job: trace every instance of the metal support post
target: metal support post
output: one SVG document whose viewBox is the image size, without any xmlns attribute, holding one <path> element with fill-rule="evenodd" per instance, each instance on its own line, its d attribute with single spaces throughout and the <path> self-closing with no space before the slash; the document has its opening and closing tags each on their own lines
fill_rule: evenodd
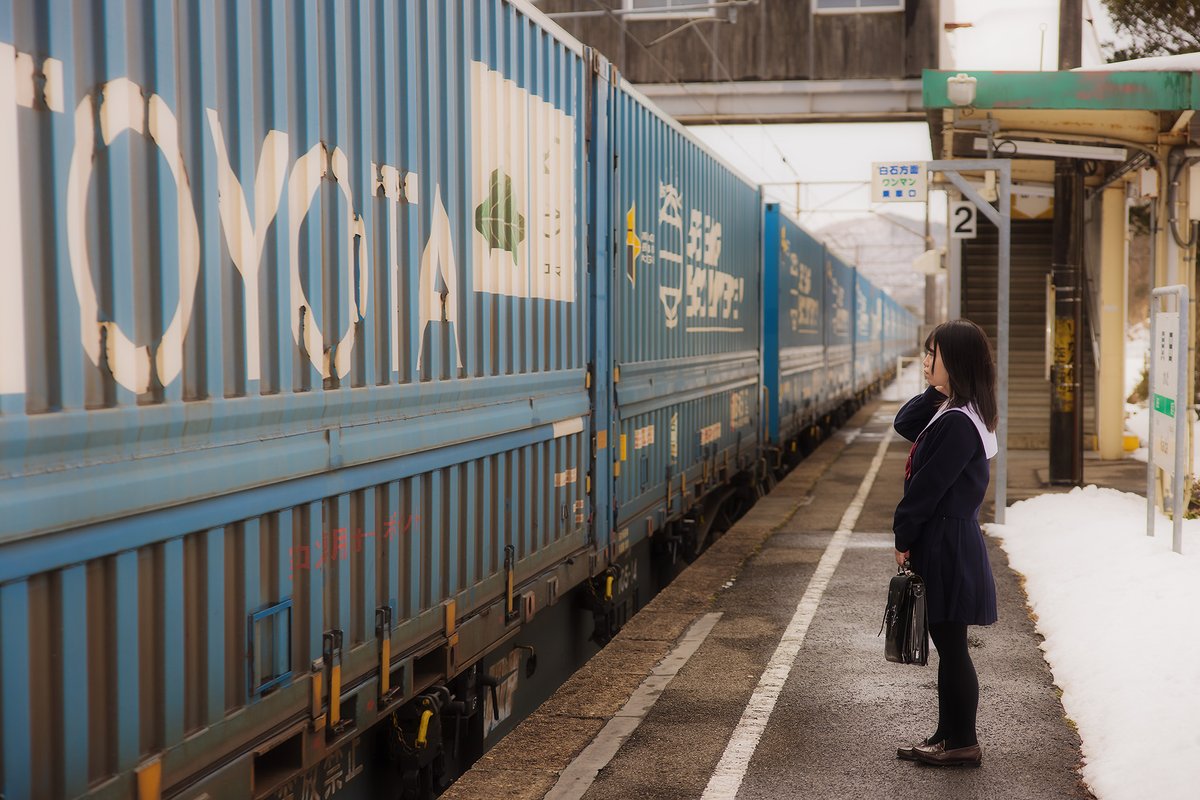
<svg viewBox="0 0 1200 800">
<path fill-rule="evenodd" d="M 1010 276 L 1011 238 L 1011 161 L 1004 159 L 931 160 L 928 165 L 929 173 L 940 172 L 998 228 L 997 351 L 997 394 L 998 416 L 997 434 L 999 450 L 996 459 L 995 496 L 995 523 L 1004 524 L 1007 501 L 1007 453 L 1009 352 Z M 961 172 L 995 171 L 998 176 L 998 207 L 993 207 L 962 177 Z"/>
<path fill-rule="evenodd" d="M 948 282 L 947 293 L 948 297 L 947 308 L 948 319 L 956 319 L 960 317 L 962 312 L 962 246 L 963 240 L 955 237 L 949 237 L 947 242 L 948 252 Z M 952 202 L 947 202 L 948 211 L 953 207 Z M 951 226 L 951 221 L 947 218 L 947 231 Z M 951 201 L 959 198 L 951 196 Z"/>
</svg>

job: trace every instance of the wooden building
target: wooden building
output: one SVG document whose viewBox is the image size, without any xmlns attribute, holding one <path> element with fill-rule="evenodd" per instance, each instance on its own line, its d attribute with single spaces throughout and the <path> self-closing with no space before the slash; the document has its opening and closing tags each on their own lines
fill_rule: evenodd
<svg viewBox="0 0 1200 800">
<path fill-rule="evenodd" d="M 600 51 L 615 64 L 623 76 L 671 114 L 685 122 L 746 120 L 783 121 L 921 119 L 920 78 L 923 69 L 938 67 L 939 31 L 939 0 L 708 0 L 541 0 L 536 5 L 578 39 Z"/>
</svg>

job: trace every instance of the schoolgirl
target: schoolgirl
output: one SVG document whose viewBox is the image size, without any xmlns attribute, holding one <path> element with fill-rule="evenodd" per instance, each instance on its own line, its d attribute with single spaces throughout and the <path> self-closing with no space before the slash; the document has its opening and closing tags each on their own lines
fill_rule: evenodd
<svg viewBox="0 0 1200 800">
<path fill-rule="evenodd" d="M 991 349 L 985 333 L 974 323 L 962 318 L 939 325 L 926 340 L 923 370 L 930 388 L 901 407 L 894 421 L 895 430 L 913 443 L 905 468 L 904 494 L 894 514 L 895 557 L 897 564 L 908 563 L 925 580 L 930 633 L 938 655 L 938 729 L 920 743 L 897 749 L 898 758 L 940 766 L 959 765 L 979 766 L 983 758 L 975 730 L 980 687 L 967 644 L 968 625 L 991 625 L 997 618 L 995 585 L 978 516 L 989 481 L 989 460 L 997 453 L 995 372 Z"/>
</svg>

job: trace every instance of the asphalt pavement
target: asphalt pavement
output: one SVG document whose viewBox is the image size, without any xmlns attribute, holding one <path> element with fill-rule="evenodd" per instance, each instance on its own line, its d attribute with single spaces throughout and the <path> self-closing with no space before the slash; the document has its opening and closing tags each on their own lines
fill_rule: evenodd
<svg viewBox="0 0 1200 800">
<path fill-rule="evenodd" d="M 985 628 L 971 627 L 969 641 L 980 681 L 979 737 L 984 754 L 981 768 L 936 768 L 895 759 L 895 747 L 927 736 L 936 726 L 936 650 L 925 668 L 886 663 L 879 631 L 887 584 L 894 570 L 890 529 L 892 512 L 899 497 L 908 443 L 896 435 L 880 453 L 898 403 L 873 402 L 823 445 L 631 622 L 620 635 L 450 789 L 446 797 L 676 798 L 726 797 L 748 798 L 1091 798 L 1076 772 L 1081 757 L 1079 738 L 1064 714 L 1017 576 L 994 541 L 988 541 L 999 601 L 999 623 Z M 795 648 L 768 713 L 745 714 L 748 703 L 763 712 L 762 680 L 787 628 Z M 732 761 L 738 778 L 721 793 L 709 785 L 720 763 L 724 775 Z M 853 529 L 834 544 L 841 557 L 830 572 L 830 543 L 848 518 Z M 810 608 L 799 640 L 794 615 L 807 589 Z M 878 459 L 877 476 L 851 516 L 846 514 Z"/>
</svg>

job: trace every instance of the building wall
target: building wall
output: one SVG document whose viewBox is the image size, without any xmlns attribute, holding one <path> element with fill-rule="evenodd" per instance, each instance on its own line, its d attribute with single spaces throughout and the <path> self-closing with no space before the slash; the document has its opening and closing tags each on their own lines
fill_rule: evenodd
<svg viewBox="0 0 1200 800">
<path fill-rule="evenodd" d="M 739 8 L 733 25 L 724 20 L 727 10 L 717 9 L 718 21 L 701 21 L 654 45 L 653 41 L 681 27 L 687 20 L 640 20 L 616 16 L 554 17 L 569 33 L 605 54 L 632 83 L 654 83 L 816 79 L 825 80 L 918 78 L 922 69 L 938 67 L 938 0 L 908 0 L 905 11 L 837 14 L 813 14 L 809 0 L 761 0 L 758 4 Z M 538 6 L 548 14 L 597 11 L 601 5 L 620 10 L 624 0 L 546 0 Z"/>
</svg>

